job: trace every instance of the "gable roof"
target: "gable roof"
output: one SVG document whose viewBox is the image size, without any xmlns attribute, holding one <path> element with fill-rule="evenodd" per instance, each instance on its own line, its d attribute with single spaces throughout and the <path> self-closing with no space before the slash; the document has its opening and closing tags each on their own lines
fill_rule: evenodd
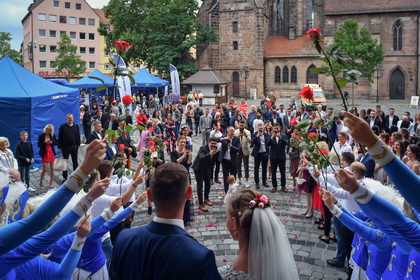
<svg viewBox="0 0 420 280">
<path fill-rule="evenodd" d="M 319 55 L 315 48 L 311 39 L 307 37 L 300 37 L 293 40 L 288 39 L 288 37 L 284 36 L 268 36 L 264 44 L 263 50 L 265 58 L 286 57 L 300 57 L 315 56 L 319 56 Z"/>
<path fill-rule="evenodd" d="M 183 84 L 193 85 L 196 84 L 211 84 L 215 85 L 230 84 L 230 81 L 225 78 L 220 74 L 207 66 L 184 81 Z"/>
</svg>

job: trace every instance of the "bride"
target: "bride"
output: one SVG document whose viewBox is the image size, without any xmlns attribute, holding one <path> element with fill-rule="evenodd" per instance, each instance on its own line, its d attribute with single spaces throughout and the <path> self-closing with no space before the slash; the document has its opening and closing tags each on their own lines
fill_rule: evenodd
<svg viewBox="0 0 420 280">
<path fill-rule="evenodd" d="M 226 215 L 226 225 L 234 240 L 239 241 L 239 256 L 228 265 L 219 268 L 219 273 L 224 280 L 266 280 L 275 279 L 290 280 L 299 279 L 298 273 L 289 242 L 285 231 L 278 218 L 272 210 L 270 200 L 265 196 L 252 189 L 245 188 L 230 196 L 227 200 Z"/>
</svg>

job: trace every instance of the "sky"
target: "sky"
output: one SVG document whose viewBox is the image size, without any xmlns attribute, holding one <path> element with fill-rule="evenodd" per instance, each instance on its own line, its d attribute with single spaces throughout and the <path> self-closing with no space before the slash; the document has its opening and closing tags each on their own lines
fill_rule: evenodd
<svg viewBox="0 0 420 280">
<path fill-rule="evenodd" d="M 22 28 L 21 21 L 26 14 L 29 6 L 34 0 L 0 0 L 0 32 L 10 32 L 13 39 L 11 43 L 13 49 L 19 50 L 23 37 L 23 33 Z M 93 8 L 101 8 L 109 2 L 109 0 L 86 0 Z"/>
</svg>

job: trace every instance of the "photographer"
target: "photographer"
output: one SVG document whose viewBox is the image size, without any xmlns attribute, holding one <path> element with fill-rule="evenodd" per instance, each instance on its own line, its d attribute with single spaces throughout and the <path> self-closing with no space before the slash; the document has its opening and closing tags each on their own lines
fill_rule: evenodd
<svg viewBox="0 0 420 280">
<path fill-rule="evenodd" d="M 240 139 L 240 144 L 241 148 L 239 152 L 239 158 L 238 173 L 239 181 L 241 184 L 242 172 L 242 163 L 243 161 L 245 175 L 245 179 L 248 184 L 249 180 L 249 160 L 250 150 L 251 138 L 251 134 L 249 130 L 245 129 L 245 121 L 241 121 L 239 124 L 239 128 L 235 131 L 234 135 Z"/>
<path fill-rule="evenodd" d="M 222 147 L 219 156 L 219 160 L 222 164 L 223 175 L 224 187 L 225 193 L 227 193 L 229 185 L 226 178 L 230 175 L 234 175 L 236 178 L 237 171 L 237 167 L 239 163 L 239 152 L 241 147 L 240 145 L 240 141 L 239 137 L 233 136 L 235 131 L 233 127 L 227 127 L 227 136 L 221 139 Z"/>
</svg>

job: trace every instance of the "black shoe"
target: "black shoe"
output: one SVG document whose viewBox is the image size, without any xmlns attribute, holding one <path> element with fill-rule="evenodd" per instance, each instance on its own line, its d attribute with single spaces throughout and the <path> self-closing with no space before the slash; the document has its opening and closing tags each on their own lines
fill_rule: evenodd
<svg viewBox="0 0 420 280">
<path fill-rule="evenodd" d="M 213 181 L 218 184 L 220 184 L 222 183 L 218 180 Z"/>
<path fill-rule="evenodd" d="M 320 235 L 319 238 L 321 241 L 327 244 L 331 243 L 330 242 L 329 238 L 324 238 L 325 236 L 324 235 Z"/>
<path fill-rule="evenodd" d="M 260 189 L 260 185 L 258 184 L 256 184 L 256 188 L 259 189 Z"/>
<path fill-rule="evenodd" d="M 263 184 L 264 187 L 269 188 L 269 186 L 266 182 L 264 183 Z"/>
<path fill-rule="evenodd" d="M 336 258 L 332 258 L 334 259 L 327 260 L 327 263 L 332 266 L 342 268 L 344 267 L 344 263 L 340 263 Z"/>
<path fill-rule="evenodd" d="M 149 206 L 147 212 L 150 216 L 152 213 L 152 208 L 153 207 Z"/>
</svg>

